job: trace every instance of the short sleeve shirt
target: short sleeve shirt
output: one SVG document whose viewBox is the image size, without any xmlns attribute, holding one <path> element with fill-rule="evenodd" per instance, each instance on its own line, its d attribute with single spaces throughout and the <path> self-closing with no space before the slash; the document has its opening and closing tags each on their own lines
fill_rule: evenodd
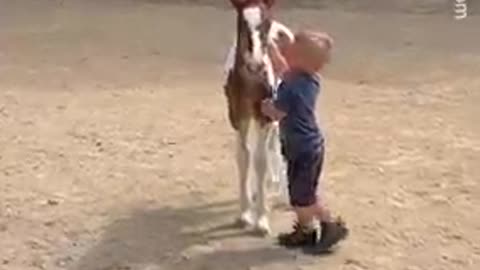
<svg viewBox="0 0 480 270">
<path fill-rule="evenodd" d="M 294 158 L 300 154 L 310 151 L 317 151 L 323 142 L 323 135 L 317 123 L 315 113 L 316 103 L 320 90 L 320 81 L 316 76 L 301 72 L 291 72 L 280 85 L 278 89 L 277 96 L 274 103 L 276 108 L 287 114 L 280 122 L 281 136 L 282 142 L 287 158 Z"/>
</svg>

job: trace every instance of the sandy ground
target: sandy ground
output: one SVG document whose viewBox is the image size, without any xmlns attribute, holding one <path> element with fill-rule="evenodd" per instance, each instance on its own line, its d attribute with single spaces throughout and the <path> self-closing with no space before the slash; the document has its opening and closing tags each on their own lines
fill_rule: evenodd
<svg viewBox="0 0 480 270">
<path fill-rule="evenodd" d="M 480 106 L 480 18 L 473 15 L 463 21 L 455 21 L 443 5 L 414 8 L 371 4 L 360 8 L 336 8 L 332 1 L 322 9 L 296 9 L 289 5 L 278 14 L 281 19 L 294 27 L 320 27 L 332 33 L 337 41 L 336 58 L 326 76 L 322 99 L 318 109 L 328 138 L 328 160 L 323 180 L 331 206 L 346 219 L 353 233 L 336 254 L 317 258 L 275 247 L 272 239 L 259 239 L 230 226 L 236 212 L 237 185 L 233 154 L 233 135 L 226 120 L 225 102 L 222 92 L 222 61 L 232 36 L 233 22 L 231 10 L 210 4 L 204 5 L 165 3 L 161 1 L 16 1 L 0 0 L 0 270 L 60 269 L 75 270 L 243 269 L 454 270 L 475 270 L 480 268 Z M 272 215 L 275 232 L 290 227 L 290 214 L 276 209 Z"/>
</svg>

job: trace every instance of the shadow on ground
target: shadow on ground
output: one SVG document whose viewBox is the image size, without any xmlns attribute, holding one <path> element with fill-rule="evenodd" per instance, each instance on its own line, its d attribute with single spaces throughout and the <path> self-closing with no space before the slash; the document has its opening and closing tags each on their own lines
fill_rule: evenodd
<svg viewBox="0 0 480 270">
<path fill-rule="evenodd" d="M 198 206 L 189 208 L 165 208 L 153 210 L 137 210 L 131 216 L 115 221 L 104 229 L 104 233 L 100 241 L 84 254 L 73 268 L 75 270 L 132 270 L 183 269 L 196 269 L 221 270 L 248 269 L 252 267 L 261 267 L 272 263 L 281 262 L 292 257 L 288 252 L 277 247 L 270 240 L 257 238 L 235 227 L 232 222 L 232 203 L 228 202 Z"/>
</svg>

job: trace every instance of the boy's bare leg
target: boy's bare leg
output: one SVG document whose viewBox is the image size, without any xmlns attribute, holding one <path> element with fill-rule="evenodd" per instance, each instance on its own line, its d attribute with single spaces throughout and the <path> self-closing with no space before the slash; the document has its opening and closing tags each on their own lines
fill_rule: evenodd
<svg viewBox="0 0 480 270">
<path fill-rule="evenodd" d="M 299 218 L 299 222 L 305 221 L 306 222 L 316 219 L 321 222 L 331 222 L 332 218 L 329 209 L 319 202 L 316 203 L 308 207 L 299 207 L 295 208 L 295 212 L 297 213 L 297 217 Z"/>
</svg>

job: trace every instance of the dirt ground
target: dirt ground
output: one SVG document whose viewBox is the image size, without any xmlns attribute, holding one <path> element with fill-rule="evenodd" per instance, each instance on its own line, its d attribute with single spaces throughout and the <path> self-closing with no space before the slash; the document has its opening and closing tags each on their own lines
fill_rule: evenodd
<svg viewBox="0 0 480 270">
<path fill-rule="evenodd" d="M 165 269 L 232 270 L 241 269 L 444 270 L 480 270 L 480 52 L 479 17 L 473 14 L 463 21 L 455 21 L 444 1 L 392 1 L 364 1 L 361 7 L 352 6 L 353 1 L 316 1 L 325 5 L 300 9 L 291 4 L 279 9 L 278 17 L 293 27 L 315 27 L 330 31 L 336 40 L 335 60 L 325 76 L 325 84 L 318 110 L 328 139 L 328 159 L 323 181 L 331 207 L 346 219 L 353 233 L 336 254 L 317 258 L 275 247 L 273 239 L 259 239 L 230 226 L 237 209 L 237 181 L 233 157 L 233 134 L 226 120 L 225 100 L 222 94 L 222 62 L 233 34 L 233 11 L 214 1 L 193 3 L 184 1 L 94 1 L 0 0 L 0 270 L 156 270 Z M 276 209 L 272 214 L 275 233 L 290 227 L 290 213 Z"/>
</svg>

